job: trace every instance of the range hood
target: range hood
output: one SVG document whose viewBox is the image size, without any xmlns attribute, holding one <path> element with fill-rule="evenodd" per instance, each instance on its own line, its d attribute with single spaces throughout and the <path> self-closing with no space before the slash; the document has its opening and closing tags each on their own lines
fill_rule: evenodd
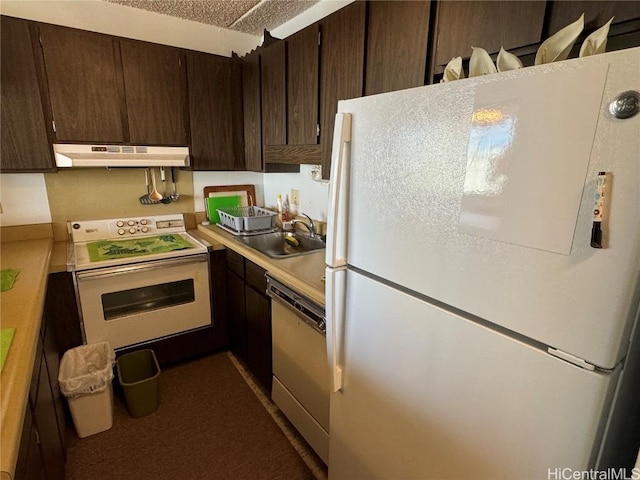
<svg viewBox="0 0 640 480">
<path fill-rule="evenodd" d="M 163 147 L 116 145 L 91 145 L 69 144 L 54 144 L 53 147 L 56 164 L 59 168 L 72 167 L 183 167 L 190 165 L 189 147 Z"/>
</svg>

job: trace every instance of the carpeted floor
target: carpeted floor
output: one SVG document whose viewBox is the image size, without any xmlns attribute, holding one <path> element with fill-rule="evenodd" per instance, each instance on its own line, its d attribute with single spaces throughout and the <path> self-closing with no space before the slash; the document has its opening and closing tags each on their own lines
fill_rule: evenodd
<svg viewBox="0 0 640 480">
<path fill-rule="evenodd" d="M 110 430 L 79 440 L 75 435 L 69 440 L 67 454 L 67 480 L 149 480 L 176 479 L 187 480 L 210 479 L 313 479 L 317 477 L 312 472 L 243 378 L 227 353 L 220 353 L 162 371 L 160 378 L 160 408 L 152 414 L 138 419 L 130 418 L 122 401 L 116 394 L 114 409 L 114 425 Z"/>
</svg>

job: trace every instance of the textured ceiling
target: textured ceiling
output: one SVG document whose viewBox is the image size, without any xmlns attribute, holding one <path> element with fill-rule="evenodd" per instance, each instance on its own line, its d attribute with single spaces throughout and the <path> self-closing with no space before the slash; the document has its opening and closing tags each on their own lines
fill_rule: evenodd
<svg viewBox="0 0 640 480">
<path fill-rule="evenodd" d="M 254 35 L 261 35 L 264 29 L 272 30 L 305 11 L 320 0 L 104 0 L 109 2 L 207 24 Z"/>
</svg>

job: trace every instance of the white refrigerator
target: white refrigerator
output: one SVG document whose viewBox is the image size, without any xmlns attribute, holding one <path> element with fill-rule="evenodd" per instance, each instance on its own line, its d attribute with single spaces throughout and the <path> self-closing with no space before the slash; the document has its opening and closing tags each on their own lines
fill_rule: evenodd
<svg viewBox="0 0 640 480">
<path fill-rule="evenodd" d="M 329 479 L 559 479 L 573 472 L 627 465 L 628 451 L 638 451 L 640 347 L 632 345 L 640 295 L 640 114 L 632 116 L 640 85 L 640 48 L 339 102 L 334 134 L 326 258 L 327 346 L 331 372 Z M 592 240 L 599 230 L 602 236 L 601 249 Z M 593 215 L 598 198 L 602 216 Z"/>
</svg>

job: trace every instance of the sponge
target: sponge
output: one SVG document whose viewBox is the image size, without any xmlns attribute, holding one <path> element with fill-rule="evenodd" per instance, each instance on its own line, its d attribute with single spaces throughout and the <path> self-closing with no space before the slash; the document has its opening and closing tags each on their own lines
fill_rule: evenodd
<svg viewBox="0 0 640 480">
<path fill-rule="evenodd" d="M 284 241 L 288 244 L 293 247 L 297 247 L 300 245 L 298 240 L 295 237 L 291 236 L 285 236 Z"/>
</svg>

